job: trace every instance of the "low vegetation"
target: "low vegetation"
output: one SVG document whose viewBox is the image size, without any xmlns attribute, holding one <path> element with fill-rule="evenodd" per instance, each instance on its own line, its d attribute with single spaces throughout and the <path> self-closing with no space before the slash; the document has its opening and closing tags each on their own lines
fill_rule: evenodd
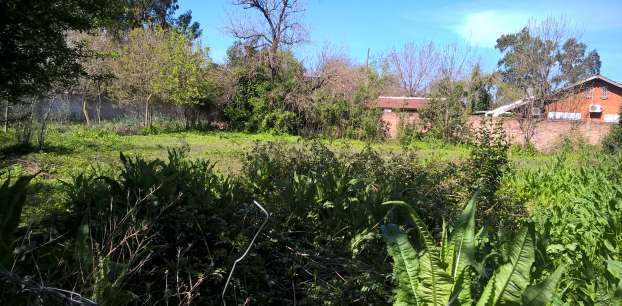
<svg viewBox="0 0 622 306">
<path fill-rule="evenodd" d="M 188 146 L 168 150 L 164 157 L 148 158 L 133 154 L 117 156 L 119 166 L 83 169 L 57 181 L 58 208 L 31 214 L 17 223 L 20 214 L 3 215 L 17 226 L 3 229 L 3 245 L 15 251 L 4 262 L 2 301 L 29 303 L 61 303 L 71 296 L 60 288 L 77 292 L 82 300 L 114 305 L 139 303 L 220 304 L 228 274 L 233 273 L 224 297 L 226 304 L 250 302 L 261 304 L 377 304 L 471 304 L 494 305 L 521 303 L 532 305 L 555 304 L 615 304 L 619 298 L 620 232 L 619 204 L 622 194 L 617 188 L 620 170 L 617 157 L 594 159 L 562 151 L 537 168 L 518 167 L 508 158 L 510 151 L 493 125 L 474 135 L 473 143 L 481 143 L 460 159 L 423 160 L 413 148 L 391 153 L 380 147 L 362 145 L 347 149 L 316 140 L 286 140 L 257 143 L 233 133 L 228 137 L 246 140 L 237 172 L 216 171 L 217 163 L 187 155 Z M 32 185 L 6 183 L 2 192 L 30 197 L 15 201 L 3 196 L 3 207 L 30 208 L 39 177 Z M 170 137 L 173 133 L 150 136 L 112 136 L 112 151 L 129 147 L 131 137 Z M 256 201 L 270 213 L 267 225 L 250 244 L 266 217 L 251 201 Z M 233 263 L 250 247 L 249 253 L 232 269 Z M 392 209 L 384 202 L 399 204 L 407 210 Z M 225 137 L 227 133 L 192 137 Z"/>
</svg>

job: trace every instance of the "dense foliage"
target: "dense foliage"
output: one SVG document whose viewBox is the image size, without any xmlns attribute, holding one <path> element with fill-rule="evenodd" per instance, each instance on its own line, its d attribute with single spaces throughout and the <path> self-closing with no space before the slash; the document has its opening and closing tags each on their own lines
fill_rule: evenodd
<svg viewBox="0 0 622 306">
<path fill-rule="evenodd" d="M 243 254 L 265 217 L 251 201 L 255 200 L 271 213 L 267 224 L 233 272 L 225 299 L 228 303 L 293 304 L 377 304 L 401 300 L 403 294 L 393 297 L 393 274 L 401 291 L 398 261 L 392 266 L 379 228 L 385 223 L 385 238 L 414 249 L 407 252 L 421 263 L 433 255 L 440 258 L 428 272 L 421 271 L 418 296 L 433 286 L 461 289 L 458 301 L 477 300 L 490 295 L 500 303 L 511 296 L 485 289 L 505 278 L 518 286 L 513 297 L 521 301 L 543 296 L 554 303 L 613 304 L 619 299 L 620 223 L 619 159 L 613 157 L 600 160 L 567 161 L 562 153 L 556 162 L 539 171 L 512 170 L 507 147 L 492 125 L 474 134 L 471 157 L 458 163 L 420 160 L 416 151 L 397 154 L 381 153 L 369 147 L 361 151 L 333 150 L 318 141 L 305 141 L 298 144 L 260 143 L 246 154 L 240 174 L 227 176 L 216 173 L 211 162 L 187 159 L 183 151 L 171 150 L 166 161 L 121 155 L 121 168 L 89 170 L 61 183 L 61 209 L 30 217 L 27 223 L 21 223 L 13 236 L 3 230 L 4 244 L 15 251 L 7 260 L 9 271 L 0 272 L 4 301 L 53 301 L 62 297 L 54 288 L 69 289 L 101 304 L 137 303 L 220 304 L 222 290 L 234 261 Z M 474 260 L 469 262 L 469 274 L 446 273 L 454 260 L 450 250 L 464 231 L 466 213 L 469 232 L 480 226 L 484 228 L 474 235 Z M 411 211 L 407 214 L 380 203 L 398 200 Z M 458 212 L 477 189 L 480 205 L 468 204 L 462 217 Z M 526 246 L 517 260 L 511 248 L 517 241 Z M 505 272 L 511 265 L 521 271 L 520 281 Z M 560 277 L 558 290 L 553 290 L 549 277 Z M 441 277 L 431 283 L 425 273 Z M 417 236 L 403 230 L 416 226 Z M 532 225 L 518 226 L 527 219 L 532 219 Z M 455 296 L 441 290 L 444 299 Z M 579 170 L 569 162 L 581 164 Z M 398 252 L 390 247 L 389 255 Z"/>
<path fill-rule="evenodd" d="M 54 0 L 50 1 L 30 1 L 8 0 L 0 2 L 0 57 L 4 59 L 0 64 L 0 99 L 8 99 L 15 100 L 24 95 L 43 94 L 58 83 L 69 84 L 76 81 L 83 70 L 79 61 L 86 53 L 83 45 L 71 45 L 66 41 L 64 32 L 72 30 L 81 31 L 88 31 L 111 22 L 120 12 L 119 1 Z"/>
<path fill-rule="evenodd" d="M 123 166 L 119 171 L 81 174 L 64 183 L 65 209 L 39 218 L 18 231 L 12 275 L 23 277 L 22 281 L 43 280 L 48 288 L 72 288 L 84 296 L 104 304 L 122 304 L 134 301 L 161 303 L 217 303 L 232 263 L 246 248 L 262 220 L 260 211 L 249 202 L 254 198 L 270 212 L 269 224 L 252 247 L 251 252 L 235 269 L 227 301 L 239 303 L 238 296 L 258 303 L 339 304 L 345 301 L 361 304 L 384 303 L 390 296 L 390 269 L 377 227 L 387 210 L 381 203 L 390 199 L 399 199 L 417 203 L 417 211 L 426 216 L 432 228 L 440 228 L 438 221 L 455 211 L 457 182 L 451 179 L 455 167 L 430 167 L 418 164 L 408 155 L 386 159 L 370 148 L 358 153 L 335 153 L 317 141 L 294 147 L 275 144 L 258 145 L 247 157 L 242 175 L 229 177 L 216 174 L 208 161 L 189 161 L 179 151 L 171 151 L 167 161 L 120 156 Z M 42 292 L 9 291 L 4 299 L 14 297 L 46 300 Z"/>
<path fill-rule="evenodd" d="M 622 179 L 619 157 L 603 159 L 602 156 L 591 156 L 579 161 L 579 167 L 568 167 L 567 163 L 573 163 L 562 152 L 556 160 L 538 171 L 527 171 L 512 176 L 509 183 L 517 195 L 528 201 L 538 233 L 547 243 L 546 254 L 549 261 L 557 265 L 568 264 L 567 276 L 562 281 L 561 286 L 566 289 L 562 300 L 571 304 L 615 304 L 620 298 L 618 281 L 620 277 L 608 272 L 610 261 L 622 261 L 622 253 L 620 249 L 622 233 L 622 221 L 620 212 L 622 208 L 622 192 L 619 187 Z"/>
<path fill-rule="evenodd" d="M 435 242 L 422 220 L 406 203 L 393 201 L 385 203 L 405 207 L 411 223 L 415 226 L 421 251 L 417 252 L 409 242 L 409 236 L 395 224 L 383 224 L 383 232 L 390 254 L 394 261 L 394 277 L 397 284 L 394 305 L 517 305 L 545 305 L 551 302 L 556 288 L 559 282 L 563 268 L 556 269 L 551 276 L 539 283 L 535 283 L 532 274 L 536 274 L 541 266 L 537 266 L 532 271 L 536 256 L 537 244 L 531 227 L 525 227 L 509 240 L 505 237 L 500 237 L 496 244 L 486 245 L 482 242 L 489 238 L 480 234 L 476 234 L 475 225 L 476 195 L 466 207 L 454 229 L 451 233 L 444 227 L 439 247 Z"/>
</svg>

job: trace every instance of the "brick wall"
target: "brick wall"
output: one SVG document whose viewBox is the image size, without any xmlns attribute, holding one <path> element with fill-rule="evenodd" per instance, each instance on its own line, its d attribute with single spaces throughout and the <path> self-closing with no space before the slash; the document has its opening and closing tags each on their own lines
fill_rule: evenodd
<svg viewBox="0 0 622 306">
<path fill-rule="evenodd" d="M 565 137 L 577 137 L 582 138 L 587 142 L 591 144 L 599 144 L 604 136 L 608 133 L 613 124 L 607 123 L 603 123 L 599 120 L 591 120 L 579 122 L 542 120 L 538 124 L 532 142 L 539 150 L 548 151 L 557 148 L 562 142 Z M 400 119 L 403 118 L 411 123 L 417 121 L 419 117 L 416 113 L 412 113 L 384 112 L 381 119 L 388 125 L 387 133 L 390 138 L 394 138 L 398 136 L 399 131 Z M 493 120 L 499 120 L 503 121 L 503 127 L 511 142 L 518 144 L 522 144 L 524 140 L 518 121 L 512 118 L 493 118 Z M 475 128 L 479 125 L 483 117 L 479 116 L 470 116 L 468 122 Z"/>
<path fill-rule="evenodd" d="M 598 120 L 581 122 L 559 121 L 543 120 L 537 124 L 536 130 L 532 142 L 539 150 L 547 151 L 558 147 L 566 136 L 571 137 L 578 137 L 582 138 L 587 142 L 591 144 L 598 144 L 609 131 L 613 124 L 606 124 Z M 522 144 L 524 141 L 522 133 L 517 120 L 512 118 L 494 118 L 494 120 L 502 120 L 504 129 L 512 143 Z M 476 128 L 483 118 L 479 116 L 470 116 L 469 121 Z"/>
<path fill-rule="evenodd" d="M 381 117 L 381 119 L 387 126 L 387 136 L 390 138 L 397 138 L 399 130 L 400 122 L 403 118 L 409 124 L 411 124 L 418 120 L 419 118 L 418 114 L 413 112 L 384 112 Z"/>
</svg>

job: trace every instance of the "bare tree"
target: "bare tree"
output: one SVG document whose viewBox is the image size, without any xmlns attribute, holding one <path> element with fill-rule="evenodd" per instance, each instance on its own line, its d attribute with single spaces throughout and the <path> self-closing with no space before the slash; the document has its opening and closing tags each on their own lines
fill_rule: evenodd
<svg viewBox="0 0 622 306">
<path fill-rule="evenodd" d="M 455 44 L 450 44 L 445 46 L 437 52 L 437 55 L 430 59 L 438 62 L 436 65 L 434 72 L 434 80 L 439 80 L 444 79 L 454 82 L 465 78 L 467 71 L 470 71 L 475 63 L 471 49 L 467 47 L 463 48 Z"/>
<path fill-rule="evenodd" d="M 436 57 L 436 73 L 429 86 L 428 98 L 428 102 L 426 106 L 420 110 L 420 116 L 428 131 L 448 142 L 462 141 L 467 131 L 467 107 L 466 102 L 468 98 L 465 85 L 469 81 L 465 79 L 466 73 L 471 67 L 473 63 L 470 50 L 461 48 L 455 44 L 451 44 L 441 49 Z"/>
<path fill-rule="evenodd" d="M 357 89 L 365 85 L 367 78 L 366 67 L 357 65 L 348 57 L 346 53 L 340 50 L 334 50 L 327 44 L 318 55 L 317 64 L 312 70 L 312 74 L 316 80 L 314 84 L 317 84 L 313 90 L 317 90 L 334 98 L 340 98 L 348 100 L 352 99 Z"/>
<path fill-rule="evenodd" d="M 273 77 L 275 77 L 278 71 L 278 63 L 277 52 L 283 47 L 295 45 L 306 41 L 307 37 L 307 33 L 303 24 L 299 21 L 302 14 L 305 10 L 300 0 L 234 0 L 233 4 L 241 7 L 246 10 L 251 10 L 259 14 L 259 18 L 240 18 L 238 22 L 231 21 L 228 31 L 236 38 L 244 41 L 249 42 L 257 48 L 266 48 L 268 52 L 268 63 Z"/>
<path fill-rule="evenodd" d="M 405 44 L 402 49 L 398 50 L 394 49 L 388 53 L 387 59 L 390 70 L 398 79 L 403 90 L 408 96 L 415 96 L 421 93 L 429 84 L 435 76 L 439 57 L 432 42 L 425 44 L 417 45 L 411 42 Z"/>
</svg>

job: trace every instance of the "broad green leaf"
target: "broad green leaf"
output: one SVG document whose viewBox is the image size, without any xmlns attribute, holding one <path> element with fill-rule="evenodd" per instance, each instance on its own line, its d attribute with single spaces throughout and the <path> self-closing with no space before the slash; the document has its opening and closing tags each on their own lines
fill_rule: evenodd
<svg viewBox="0 0 622 306">
<path fill-rule="evenodd" d="M 547 305 L 551 302 L 556 289 L 561 278 L 563 272 L 565 268 L 564 266 L 559 266 L 547 279 L 540 283 L 535 285 L 529 286 L 526 290 L 523 295 L 523 305 L 530 305 L 534 306 Z"/>
<path fill-rule="evenodd" d="M 406 203 L 402 201 L 388 201 L 383 203 L 383 205 L 393 205 L 405 208 L 408 212 L 416 227 L 420 237 L 423 241 L 426 250 L 436 252 L 435 242 L 432 236 L 428 230 L 425 224 L 411 206 Z"/>
<path fill-rule="evenodd" d="M 426 303 L 426 305 L 447 305 L 448 302 L 452 293 L 453 282 L 451 277 L 443 268 L 440 263 L 440 260 L 434 252 L 425 251 L 419 260 L 420 273 L 419 278 L 420 284 L 419 289 L 420 295 L 419 293 L 420 300 Z"/>
<path fill-rule="evenodd" d="M 620 261 L 608 260 L 607 263 L 607 269 L 614 277 L 618 279 L 618 284 L 616 288 L 614 293 L 614 297 L 618 300 L 622 299 L 622 262 Z"/>
<path fill-rule="evenodd" d="M 452 234 L 453 250 L 453 255 L 451 265 L 451 270 L 450 275 L 454 278 L 456 278 L 458 274 L 462 272 L 467 265 L 471 265 L 475 266 L 475 252 L 476 248 L 475 229 L 475 215 L 477 195 L 471 199 L 461 215 L 455 229 Z"/>
<path fill-rule="evenodd" d="M 447 305 L 472 305 L 473 302 L 470 290 L 471 290 L 472 279 L 470 274 L 469 267 L 466 267 L 454 280 L 452 291 Z"/>
<path fill-rule="evenodd" d="M 391 201 L 383 203 L 385 205 L 394 205 L 406 208 L 412 220 L 417 228 L 419 235 L 423 241 L 425 249 L 419 259 L 419 274 L 418 281 L 420 282 L 419 287 L 419 299 L 429 305 L 446 305 L 451 293 L 453 283 L 450 275 L 446 272 L 440 259 L 440 255 L 434 241 L 425 224 L 413 209 L 407 203 L 400 201 Z"/>
<path fill-rule="evenodd" d="M 479 306 L 489 306 L 494 305 L 495 301 L 495 288 L 496 290 L 495 284 L 494 286 L 496 280 L 495 278 L 496 274 L 493 274 L 493 275 L 490 280 L 489 280 L 476 305 Z"/>
<path fill-rule="evenodd" d="M 622 280 L 622 262 L 620 261 L 608 260 L 607 263 L 607 269 L 612 275 L 618 279 Z"/>
<path fill-rule="evenodd" d="M 406 234 L 400 230 L 398 226 L 394 224 L 381 225 L 381 229 L 386 240 L 389 254 L 392 256 L 394 263 L 393 267 L 394 273 L 397 283 L 396 297 L 394 305 L 419 305 L 419 300 L 417 294 L 419 267 L 417 255 L 414 249 L 410 243 Z"/>
<path fill-rule="evenodd" d="M 509 251 L 509 261 L 498 268 L 495 272 L 494 276 L 487 284 L 483 293 L 494 291 L 492 305 L 499 303 L 507 303 L 520 304 L 522 300 L 522 296 L 523 292 L 530 282 L 530 270 L 535 258 L 534 249 L 534 242 L 529 229 L 525 226 L 514 240 Z M 490 305 L 488 304 L 482 304 L 478 303 L 478 305 Z"/>
</svg>

